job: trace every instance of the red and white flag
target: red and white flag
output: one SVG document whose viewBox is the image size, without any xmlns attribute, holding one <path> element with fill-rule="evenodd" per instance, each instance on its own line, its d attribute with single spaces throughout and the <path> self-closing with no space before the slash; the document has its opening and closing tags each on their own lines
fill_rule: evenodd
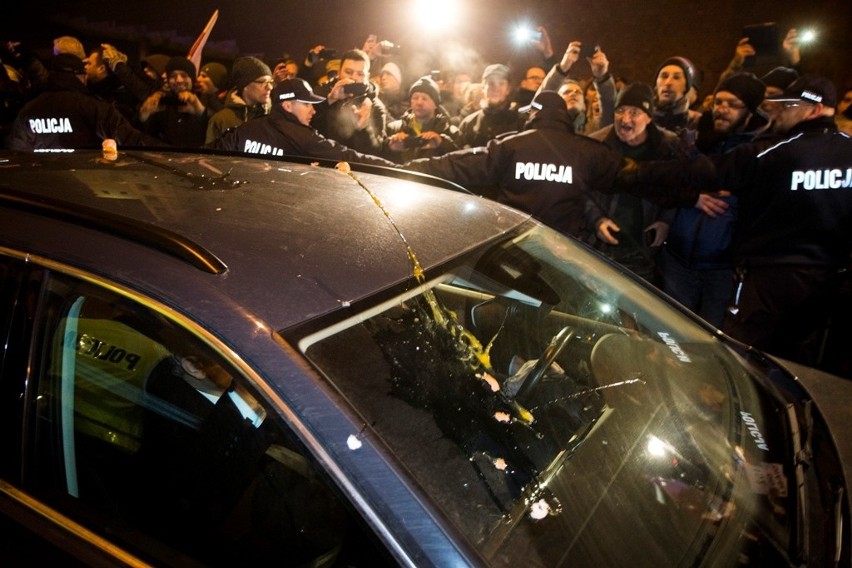
<svg viewBox="0 0 852 568">
<path fill-rule="evenodd" d="M 195 66 L 197 71 L 201 69 L 201 63 L 202 51 L 218 18 L 218 9 L 215 10 L 207 24 L 190 49 L 187 57 Z"/>
</svg>

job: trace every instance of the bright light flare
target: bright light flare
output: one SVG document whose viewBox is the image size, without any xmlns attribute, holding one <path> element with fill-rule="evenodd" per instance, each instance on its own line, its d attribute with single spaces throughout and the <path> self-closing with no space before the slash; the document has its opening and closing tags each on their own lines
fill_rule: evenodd
<svg viewBox="0 0 852 568">
<path fill-rule="evenodd" d="M 653 456 L 658 457 L 664 457 L 667 452 L 667 444 L 655 436 L 650 436 L 648 441 L 647 448 L 648 453 Z"/>
<path fill-rule="evenodd" d="M 527 43 L 534 40 L 538 39 L 539 33 L 534 27 L 527 23 L 522 23 L 517 25 L 512 33 L 512 36 L 515 42 L 519 44 Z"/>
<path fill-rule="evenodd" d="M 814 30 L 810 29 L 811 30 L 804 30 L 801 34 L 799 38 L 800 43 L 810 43 L 816 40 L 817 35 Z"/>
<path fill-rule="evenodd" d="M 410 17 L 412 24 L 422 30 L 426 30 L 430 33 L 448 33 L 454 31 L 465 18 L 463 6 L 464 2 L 457 0 L 411 0 Z"/>
</svg>

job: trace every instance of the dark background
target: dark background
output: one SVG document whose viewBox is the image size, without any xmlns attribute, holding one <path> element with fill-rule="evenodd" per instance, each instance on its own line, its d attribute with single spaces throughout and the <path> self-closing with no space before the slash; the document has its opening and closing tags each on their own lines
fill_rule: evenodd
<svg viewBox="0 0 852 568">
<path fill-rule="evenodd" d="M 216 8 L 220 13 L 202 60 L 230 62 L 238 55 L 254 54 L 271 62 L 286 51 L 300 61 L 311 46 L 321 43 L 341 50 L 361 45 L 369 32 L 401 45 L 400 64 L 408 82 L 433 68 L 465 67 L 477 77 L 485 63 L 509 62 L 518 70 L 535 61 L 534 52 L 516 47 L 509 34 L 514 23 L 523 20 L 547 26 L 559 56 L 572 38 L 600 44 L 610 60 L 612 72 L 629 80 L 652 82 L 657 65 L 672 54 L 690 58 L 704 75 L 700 93 L 711 93 L 719 74 L 730 60 L 744 25 L 769 21 L 777 21 L 780 35 L 790 28 L 814 28 L 820 34 L 816 43 L 803 49 L 802 70 L 827 75 L 840 87 L 852 86 L 852 0 L 803 1 L 685 0 L 654 1 L 600 0 L 593 2 L 547 0 L 524 5 L 516 0 L 462 0 L 454 3 L 466 18 L 456 30 L 439 35 L 427 30 L 441 28 L 450 13 L 439 10 L 440 1 L 433 2 L 435 9 L 414 22 L 410 16 L 412 0 L 341 1 L 223 0 L 122 2 L 94 0 L 33 1 L 19 6 L 23 16 L 2 18 L 0 39 L 21 39 L 32 49 L 49 47 L 53 37 L 66 34 L 79 37 L 87 48 L 104 41 L 117 45 L 133 59 L 149 53 L 185 54 Z M 777 63 L 774 59 L 759 62 L 758 73 Z M 588 66 L 581 64 L 577 71 L 580 76 L 589 76 Z"/>
</svg>

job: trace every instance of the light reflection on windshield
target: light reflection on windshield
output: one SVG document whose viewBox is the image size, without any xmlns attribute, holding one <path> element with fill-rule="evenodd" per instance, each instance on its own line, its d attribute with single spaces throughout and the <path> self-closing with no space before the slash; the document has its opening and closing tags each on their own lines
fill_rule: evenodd
<svg viewBox="0 0 852 568">
<path fill-rule="evenodd" d="M 758 510 L 769 509 L 771 522 L 787 522 L 775 505 L 787 496 L 782 484 L 757 480 L 758 473 L 779 471 L 784 452 L 771 455 L 756 445 L 741 417 L 743 408 L 763 422 L 762 441 L 778 435 L 776 423 L 769 423 L 740 363 L 706 331 L 571 241 L 540 227 L 471 255 L 392 300 L 301 340 L 300 348 L 357 409 L 472 544 L 495 565 L 625 564 L 638 565 L 675 565 L 712 555 L 731 560 L 743 551 L 740 537 L 725 540 L 720 534 L 742 534 Z M 776 526 L 761 530 L 783 534 Z"/>
</svg>

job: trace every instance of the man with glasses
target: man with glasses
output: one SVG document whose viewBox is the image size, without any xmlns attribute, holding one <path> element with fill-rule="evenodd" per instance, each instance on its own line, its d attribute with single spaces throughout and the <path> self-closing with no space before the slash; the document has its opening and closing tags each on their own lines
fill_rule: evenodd
<svg viewBox="0 0 852 568">
<path fill-rule="evenodd" d="M 707 190 L 726 189 L 739 197 L 739 215 L 733 250 L 737 280 L 721 330 L 740 340 L 778 356 L 807 364 L 817 363 L 819 346 L 832 305 L 837 299 L 840 274 L 848 269 L 852 252 L 852 138 L 837 131 L 834 116 L 837 97 L 835 86 L 825 77 L 804 74 L 778 95 L 768 98 L 780 105 L 776 122 L 778 137 L 742 144 L 721 156 L 708 156 L 675 166 L 665 162 L 639 164 L 622 172 L 622 181 L 643 184 L 663 184 Z M 722 211 L 725 205 L 709 201 L 702 206 L 711 213 Z"/>
<path fill-rule="evenodd" d="M 678 209 L 659 259 L 663 289 L 681 303 L 701 316 L 715 327 L 721 327 L 725 316 L 733 273 L 732 243 L 737 215 L 737 197 L 727 192 L 716 196 L 730 205 L 725 212 L 715 217 L 711 217 L 697 208 Z M 735 73 L 722 81 L 715 90 L 711 109 L 703 114 L 698 122 L 697 149 L 707 155 L 720 155 L 741 144 L 751 141 L 766 130 L 769 122 L 757 111 L 764 97 L 765 85 L 752 73 Z"/>
<path fill-rule="evenodd" d="M 213 114 L 208 123 L 205 144 L 209 144 L 221 136 L 227 131 L 244 123 L 250 119 L 267 115 L 271 107 L 270 94 L 274 86 L 274 82 L 271 70 L 265 63 L 256 57 L 247 56 L 236 59 L 233 65 L 231 75 L 235 86 L 226 94 L 225 108 Z"/>
</svg>

